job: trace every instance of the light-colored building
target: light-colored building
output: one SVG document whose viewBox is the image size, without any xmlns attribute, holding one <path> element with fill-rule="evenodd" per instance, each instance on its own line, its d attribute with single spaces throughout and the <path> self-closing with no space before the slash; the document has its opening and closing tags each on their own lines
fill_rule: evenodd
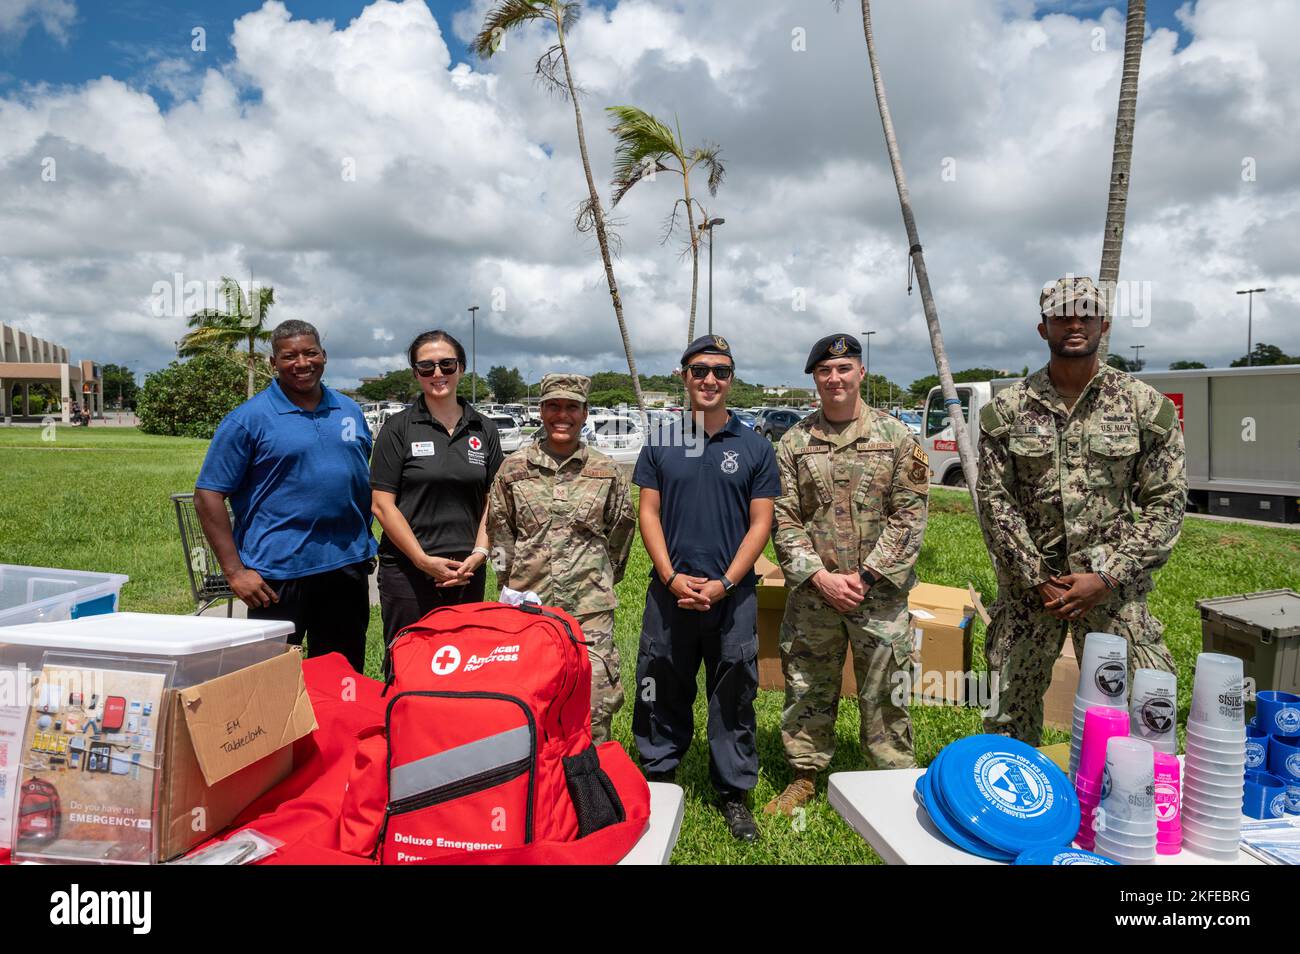
<svg viewBox="0 0 1300 954">
<path fill-rule="evenodd" d="M 103 417 L 103 384 L 100 364 L 87 360 L 72 364 L 67 348 L 39 338 L 12 326 L 0 324 L 0 418 L 7 419 L 16 414 L 26 416 L 30 414 L 30 387 L 35 384 L 56 386 L 61 397 L 62 423 L 70 423 L 71 406 L 74 400 L 86 406 L 95 417 Z"/>
</svg>

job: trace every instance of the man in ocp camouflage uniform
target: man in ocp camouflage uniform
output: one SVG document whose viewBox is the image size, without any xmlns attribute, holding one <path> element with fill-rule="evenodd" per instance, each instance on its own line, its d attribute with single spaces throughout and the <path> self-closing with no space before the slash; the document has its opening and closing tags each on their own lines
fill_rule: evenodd
<svg viewBox="0 0 1300 954">
<path fill-rule="evenodd" d="M 836 333 L 815 343 L 804 371 L 813 375 L 823 407 L 786 432 L 777 451 L 783 493 L 776 503 L 775 547 L 790 591 L 779 643 L 786 686 L 781 738 L 795 778 L 764 810 L 789 814 L 814 796 L 816 773 L 829 765 L 835 749 L 835 723 L 846 649 L 851 646 L 860 707 L 860 740 L 869 761 L 878 769 L 914 766 L 912 729 L 899 674 L 910 667 L 912 648 L 907 602 L 926 525 L 929 478 L 928 458 L 906 425 L 864 403 L 859 390 L 865 376 L 859 342 L 851 335 Z"/>
<path fill-rule="evenodd" d="M 592 735 L 597 744 L 611 739 L 611 718 L 624 702 L 619 655 L 613 639 L 614 610 L 618 602 L 614 588 L 623 576 L 635 531 L 628 481 L 610 458 L 578 440 L 587 416 L 588 377 L 572 374 L 548 374 L 542 381 L 540 395 L 542 431 L 537 441 L 505 458 L 490 491 L 488 524 L 498 582 L 520 592 L 534 591 L 545 604 L 562 608 L 579 620 L 592 664 Z"/>
<path fill-rule="evenodd" d="M 985 720 L 986 731 L 1010 735 L 1036 746 L 1040 742 L 1044 696 L 1067 629 L 1080 659 L 1087 632 L 1106 632 L 1127 638 L 1130 682 L 1135 667 L 1176 671 L 1159 623 L 1146 607 L 1152 572 L 1166 562 L 1179 535 L 1186 502 L 1184 442 L 1175 406 L 1167 397 L 1125 373 L 1098 361 L 1099 338 L 1109 326 L 1104 298 L 1090 279 L 1068 276 L 1046 287 L 1041 294 L 1039 333 L 1052 351 L 1048 366 L 998 394 L 980 414 L 978 498 L 981 523 L 998 575 L 999 591 L 986 637 L 986 656 L 999 681 Z"/>
</svg>

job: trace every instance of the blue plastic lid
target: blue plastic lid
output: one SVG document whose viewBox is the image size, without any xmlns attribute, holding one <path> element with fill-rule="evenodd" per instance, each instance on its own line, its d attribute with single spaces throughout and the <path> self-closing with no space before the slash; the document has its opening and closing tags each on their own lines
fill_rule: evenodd
<svg viewBox="0 0 1300 954">
<path fill-rule="evenodd" d="M 1033 846 L 1068 846 L 1079 828 L 1081 815 L 1077 795 L 1065 774 L 1037 750 L 1017 740 L 995 735 L 978 735 L 957 740 L 946 747 L 936 761 L 938 772 L 930 783 L 951 819 L 966 833 L 995 848 L 1016 856 Z"/>
<path fill-rule="evenodd" d="M 1014 860 L 1014 855 L 998 849 L 963 831 L 947 813 L 932 787 L 943 754 L 942 750 L 931 765 L 928 771 L 918 779 L 917 788 L 928 816 L 935 825 L 955 846 L 969 853 L 996 861 L 1009 862 Z"/>
<path fill-rule="evenodd" d="M 1015 865 L 1049 865 L 1053 866 L 1076 865 L 1120 865 L 1116 861 L 1082 849 L 1054 847 L 1038 847 L 1022 852 L 1015 860 Z"/>
</svg>

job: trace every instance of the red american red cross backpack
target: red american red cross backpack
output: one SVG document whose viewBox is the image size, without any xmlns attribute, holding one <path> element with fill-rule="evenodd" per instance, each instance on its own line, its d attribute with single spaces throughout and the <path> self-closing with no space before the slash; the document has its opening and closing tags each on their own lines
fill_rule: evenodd
<svg viewBox="0 0 1300 954">
<path fill-rule="evenodd" d="M 468 853 L 507 851 L 544 842 L 569 842 L 626 820 L 622 799 L 600 761 L 590 733 L 590 662 L 579 624 L 564 611 L 549 607 L 481 603 L 439 608 L 396 636 L 389 651 L 390 672 L 384 730 L 362 735 L 344 809 L 341 832 L 345 849 L 366 849 L 385 865 L 458 859 Z"/>
</svg>

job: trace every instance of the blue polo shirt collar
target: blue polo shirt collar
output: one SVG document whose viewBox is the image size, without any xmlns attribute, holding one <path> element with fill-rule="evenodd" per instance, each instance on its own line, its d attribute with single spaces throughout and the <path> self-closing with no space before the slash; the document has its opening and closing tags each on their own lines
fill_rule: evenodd
<svg viewBox="0 0 1300 954">
<path fill-rule="evenodd" d="M 728 410 L 728 418 L 722 429 L 709 436 L 711 440 L 722 434 L 729 433 L 735 435 L 741 434 L 744 426 L 733 411 Z M 684 427 L 689 427 L 692 432 L 698 429 L 703 430 L 697 426 L 696 419 L 692 413 L 684 417 Z"/>
<path fill-rule="evenodd" d="M 341 407 L 331 389 L 321 383 L 322 397 L 315 412 L 308 412 L 291 401 L 284 393 L 277 379 L 273 379 L 266 389 L 270 400 L 277 414 L 294 413 L 315 413 L 337 409 Z"/>
</svg>

